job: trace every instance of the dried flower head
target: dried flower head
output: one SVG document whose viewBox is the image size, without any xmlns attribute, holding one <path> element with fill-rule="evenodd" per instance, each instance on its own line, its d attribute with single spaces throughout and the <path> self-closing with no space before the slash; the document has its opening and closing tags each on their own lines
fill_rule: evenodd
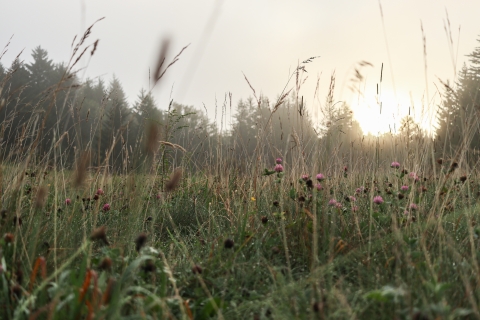
<svg viewBox="0 0 480 320">
<path fill-rule="evenodd" d="M 140 250 L 145 244 L 147 240 L 147 236 L 146 234 L 142 232 L 136 238 L 134 242 L 135 242 L 136 247 L 136 251 L 139 252 Z"/>
<path fill-rule="evenodd" d="M 110 270 L 112 265 L 112 259 L 109 257 L 105 257 L 100 263 L 98 266 L 99 269 L 102 270 Z"/>
<path fill-rule="evenodd" d="M 227 249 L 229 249 L 233 248 L 234 244 L 234 241 L 231 239 L 226 239 L 224 243 L 224 247 Z"/>
<path fill-rule="evenodd" d="M 101 240 L 107 245 L 109 245 L 109 243 L 106 236 L 106 228 L 105 226 L 101 226 L 93 231 L 90 237 L 91 240 L 94 241 Z"/>
<path fill-rule="evenodd" d="M 202 267 L 198 265 L 194 265 L 191 270 L 192 270 L 192 273 L 197 274 L 201 274 L 203 271 Z"/>
</svg>

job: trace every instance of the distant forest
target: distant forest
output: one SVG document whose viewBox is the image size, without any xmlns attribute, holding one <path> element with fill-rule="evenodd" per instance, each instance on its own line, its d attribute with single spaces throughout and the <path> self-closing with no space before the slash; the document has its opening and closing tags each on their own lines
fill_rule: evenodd
<svg viewBox="0 0 480 320">
<path fill-rule="evenodd" d="M 364 136 L 349 107 L 333 100 L 335 80 L 332 76 L 329 94 L 319 108 L 320 120 L 315 123 L 309 113 L 310 108 L 294 90 L 281 94 L 274 102 L 263 96 L 243 99 L 232 106 L 228 98 L 218 107 L 216 118 L 223 119 L 224 130 L 219 130 L 214 120 L 208 118 L 204 107 L 185 106 L 172 101 L 168 106 L 158 106 L 151 94 L 142 88 L 132 106 L 128 102 L 120 80 L 115 77 L 108 81 L 97 79 L 80 82 L 71 68 L 63 63 L 56 63 L 49 59 L 47 51 L 38 46 L 32 53 L 32 62 L 26 64 L 17 58 L 9 68 L 0 63 L 0 156 L 3 162 L 17 163 L 30 156 L 34 161 L 71 167 L 78 159 L 87 156 L 90 168 L 107 166 L 110 171 L 123 172 L 144 169 L 153 162 L 163 162 L 166 170 L 181 165 L 199 170 L 221 165 L 247 171 L 255 160 L 267 164 L 277 157 L 298 161 L 292 150 L 306 159 L 313 160 L 320 155 L 332 156 L 343 165 L 349 165 L 362 158 L 379 161 L 407 161 L 410 155 L 430 144 L 434 144 L 435 157 L 456 158 L 462 149 L 469 163 L 475 164 L 480 143 L 480 46 L 468 55 L 469 63 L 463 66 L 455 83 L 443 82 L 442 102 L 438 106 L 436 137 L 427 136 L 411 117 L 405 117 L 398 132 L 385 134 L 379 137 Z M 236 111 L 230 120 L 222 118 L 227 108 Z"/>
</svg>

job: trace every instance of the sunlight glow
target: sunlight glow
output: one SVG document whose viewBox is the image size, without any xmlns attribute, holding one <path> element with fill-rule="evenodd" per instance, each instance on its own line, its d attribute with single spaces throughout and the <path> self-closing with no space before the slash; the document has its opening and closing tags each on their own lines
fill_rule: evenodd
<svg viewBox="0 0 480 320">
<path fill-rule="evenodd" d="M 415 114 L 414 109 L 410 107 L 413 103 L 407 99 L 401 99 L 397 97 L 391 92 L 383 93 L 381 97 L 369 96 L 364 96 L 356 99 L 352 99 L 351 104 L 351 108 L 354 114 L 354 118 L 358 121 L 362 130 L 365 135 L 370 134 L 376 136 L 389 132 L 396 134 L 399 132 L 402 118 L 410 114 L 414 118 L 417 123 L 423 123 L 422 121 L 418 121 L 419 116 Z M 420 124 L 423 129 L 430 130 L 429 126 L 427 126 Z"/>
</svg>

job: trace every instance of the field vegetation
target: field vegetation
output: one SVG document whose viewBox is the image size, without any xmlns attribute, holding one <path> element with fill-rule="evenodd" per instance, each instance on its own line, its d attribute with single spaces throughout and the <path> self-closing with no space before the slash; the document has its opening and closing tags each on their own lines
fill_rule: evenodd
<svg viewBox="0 0 480 320">
<path fill-rule="evenodd" d="M 443 83 L 441 104 L 426 106 L 438 110 L 436 135 L 425 134 L 410 116 L 405 118 L 399 131 L 377 136 L 364 136 L 346 104 L 334 101 L 335 75 L 331 77 L 329 92 L 325 100 L 317 96 L 319 120 L 315 118 L 300 89 L 311 59 L 301 62 L 276 100 L 271 101 L 252 90 L 252 97 L 233 104 L 231 95 L 227 95 L 214 117 L 205 110 L 172 102 L 167 106 L 157 106 L 150 91 L 141 90 L 136 102 L 129 107 L 119 79 L 113 78 L 108 85 L 101 79 L 79 79 L 77 61 L 95 53 L 99 41 L 91 41 L 92 27 L 72 45 L 72 56 L 68 64 L 49 61 L 47 51 L 37 46 L 29 64 L 19 58 L 8 68 L 0 64 L 1 205 L 0 228 L 0 319 L 421 319 L 480 319 L 480 218 L 479 214 L 480 182 L 478 174 L 480 61 L 480 47 L 474 50 L 455 83 Z M 169 44 L 165 42 L 152 83 L 158 85 L 164 73 L 181 58 L 182 50 L 171 62 L 164 59 Z M 352 86 L 362 87 L 361 69 L 368 63 L 360 62 Z M 225 118 L 227 108 L 236 111 L 231 120 Z"/>
</svg>

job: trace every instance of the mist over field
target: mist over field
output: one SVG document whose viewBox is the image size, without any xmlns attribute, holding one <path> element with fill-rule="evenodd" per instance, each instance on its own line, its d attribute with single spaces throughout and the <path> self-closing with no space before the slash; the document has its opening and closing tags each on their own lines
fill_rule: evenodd
<svg viewBox="0 0 480 320">
<path fill-rule="evenodd" d="M 9 12 L 0 21 L 0 250 L 0 319 L 476 319 L 480 318 L 479 177 L 480 121 L 480 30 L 476 21 L 480 5 L 470 1 L 404 1 L 400 3 L 376 1 L 297 1 L 205 1 L 149 2 L 78 1 L 75 5 L 57 0 L 46 3 L 22 1 L 1 5 Z"/>
</svg>

